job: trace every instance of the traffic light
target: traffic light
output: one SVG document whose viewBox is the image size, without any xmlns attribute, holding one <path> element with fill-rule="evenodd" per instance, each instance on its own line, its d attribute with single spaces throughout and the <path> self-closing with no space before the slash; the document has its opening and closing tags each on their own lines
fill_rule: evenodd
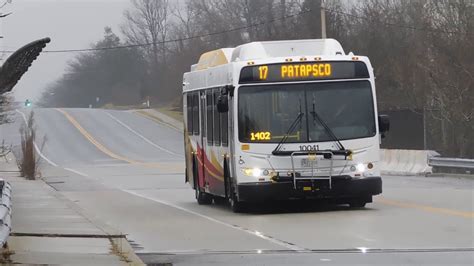
<svg viewBox="0 0 474 266">
<path fill-rule="evenodd" d="M 32 103 L 28 98 L 25 102 L 25 107 L 31 107 Z"/>
</svg>

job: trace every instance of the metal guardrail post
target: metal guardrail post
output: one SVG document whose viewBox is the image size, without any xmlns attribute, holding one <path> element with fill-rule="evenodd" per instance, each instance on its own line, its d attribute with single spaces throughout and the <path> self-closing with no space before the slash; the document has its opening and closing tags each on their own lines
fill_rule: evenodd
<svg viewBox="0 0 474 266">
<path fill-rule="evenodd" d="M 2 248 L 6 243 L 11 231 L 11 217 L 12 211 L 11 194 L 12 190 L 11 189 L 11 185 L 3 180 L 0 180 L 1 191 L 0 214 L 0 244 Z"/>
<path fill-rule="evenodd" d="M 459 168 L 474 169 L 474 159 L 470 159 L 450 158 L 436 157 L 432 157 L 428 159 L 428 164 L 433 167 L 438 167 L 455 168 Z"/>
</svg>

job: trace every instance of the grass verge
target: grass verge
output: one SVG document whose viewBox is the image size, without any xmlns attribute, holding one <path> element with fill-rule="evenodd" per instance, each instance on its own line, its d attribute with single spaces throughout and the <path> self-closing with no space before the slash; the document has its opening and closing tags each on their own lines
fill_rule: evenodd
<svg viewBox="0 0 474 266">
<path fill-rule="evenodd" d="M 179 121 L 183 121 L 183 114 L 181 110 L 177 110 L 176 108 L 172 107 L 160 107 L 162 108 L 157 108 L 156 110 L 175 119 Z"/>
</svg>

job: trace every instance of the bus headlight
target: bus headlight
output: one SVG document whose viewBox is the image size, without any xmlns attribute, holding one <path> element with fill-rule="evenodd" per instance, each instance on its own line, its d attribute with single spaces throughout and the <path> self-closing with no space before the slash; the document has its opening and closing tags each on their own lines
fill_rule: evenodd
<svg viewBox="0 0 474 266">
<path fill-rule="evenodd" d="M 263 170 L 259 168 L 243 168 L 243 173 L 247 176 L 259 177 L 262 176 L 263 172 Z"/>
<path fill-rule="evenodd" d="M 366 166 L 364 164 L 360 163 L 356 165 L 356 169 L 358 173 L 359 172 L 362 173 L 366 171 Z"/>
<path fill-rule="evenodd" d="M 365 163 L 358 163 L 360 164 L 350 166 L 350 171 L 353 172 L 363 173 L 373 169 L 374 167 L 373 163 L 363 164 Z"/>
<path fill-rule="evenodd" d="M 274 172 L 270 170 L 266 169 L 261 169 L 256 167 L 254 168 L 242 168 L 242 172 L 247 176 L 258 177 L 260 177 L 265 176 L 263 177 L 271 176 L 275 173 Z"/>
</svg>

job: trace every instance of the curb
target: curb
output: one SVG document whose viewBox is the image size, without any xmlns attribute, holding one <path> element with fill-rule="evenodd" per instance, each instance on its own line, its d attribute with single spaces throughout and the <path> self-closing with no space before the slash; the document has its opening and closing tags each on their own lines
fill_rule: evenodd
<svg viewBox="0 0 474 266">
<path fill-rule="evenodd" d="M 447 173 L 430 173 L 432 174 L 427 174 L 426 177 L 436 177 L 453 178 L 459 178 L 470 179 L 474 179 L 474 174 L 465 174 Z"/>
</svg>

